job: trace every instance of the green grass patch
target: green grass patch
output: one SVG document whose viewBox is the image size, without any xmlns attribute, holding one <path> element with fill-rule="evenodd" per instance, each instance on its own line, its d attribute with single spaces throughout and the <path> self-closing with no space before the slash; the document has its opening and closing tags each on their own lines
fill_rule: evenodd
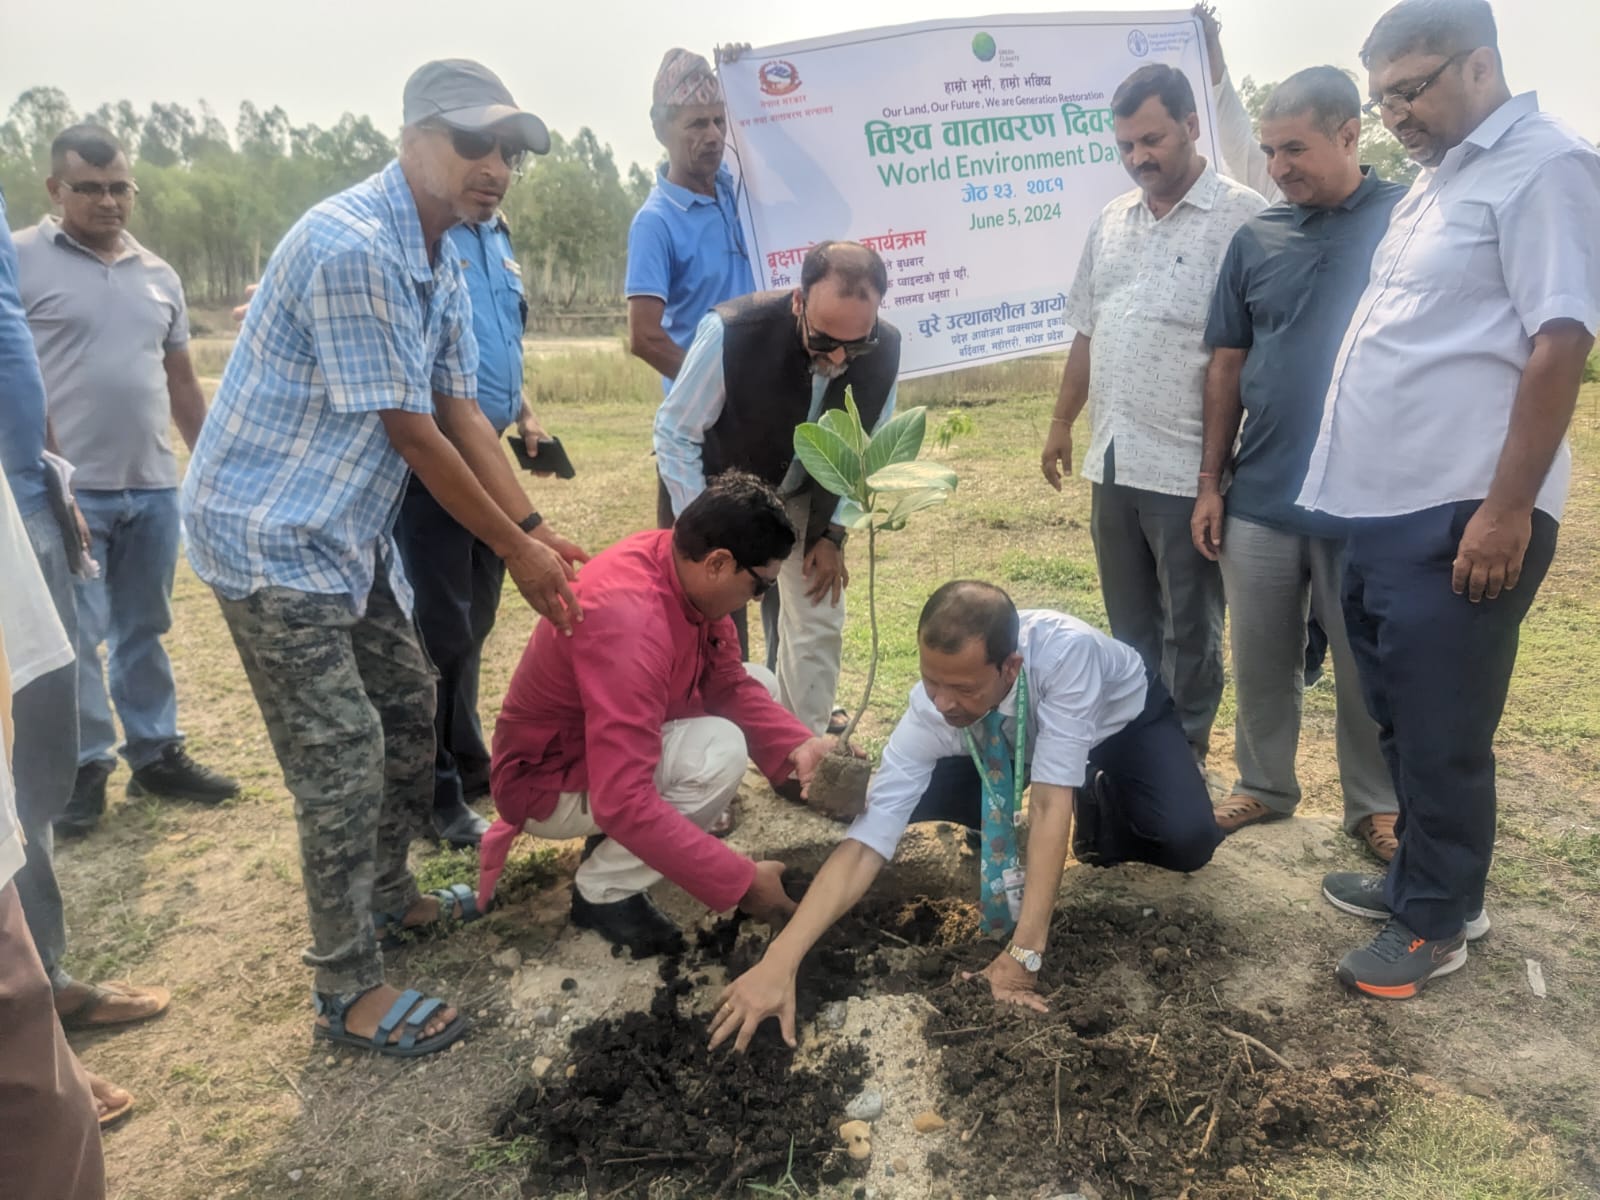
<svg viewBox="0 0 1600 1200">
<path fill-rule="evenodd" d="M 1273 1178 L 1266 1194 L 1286 1200 L 1564 1200 L 1589 1194 L 1570 1176 L 1551 1138 L 1527 1136 L 1490 1105 L 1469 1097 L 1434 1096 L 1409 1098 L 1398 1105 L 1373 1138 L 1368 1156 L 1355 1162 L 1327 1157 Z"/>
</svg>

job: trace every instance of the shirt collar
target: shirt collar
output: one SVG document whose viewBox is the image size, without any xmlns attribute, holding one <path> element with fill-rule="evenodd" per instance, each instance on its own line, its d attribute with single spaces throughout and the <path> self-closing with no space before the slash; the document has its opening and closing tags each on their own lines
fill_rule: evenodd
<svg viewBox="0 0 1600 1200">
<path fill-rule="evenodd" d="M 1372 196 L 1382 182 L 1381 178 L 1371 166 L 1364 165 L 1360 168 L 1362 175 L 1362 181 L 1353 192 L 1333 208 L 1344 211 L 1353 211 L 1366 203 Z M 1317 214 L 1331 211 L 1325 208 L 1295 204 L 1291 204 L 1296 224 L 1302 226 Z"/>
<path fill-rule="evenodd" d="M 704 625 L 708 619 L 690 600 L 683 587 L 676 568 L 672 530 L 665 530 L 658 534 L 659 540 L 656 550 L 656 558 L 670 590 L 678 602 L 686 618 L 694 625 Z"/>
<path fill-rule="evenodd" d="M 425 241 L 414 197 L 399 163 L 395 159 L 379 175 L 380 188 L 389 206 L 395 230 L 399 238 L 406 265 L 413 278 L 419 282 L 431 282 L 435 275 Z"/>
<path fill-rule="evenodd" d="M 59 219 L 53 215 L 45 215 L 40 222 L 40 227 L 49 242 L 90 256 L 103 262 L 97 252 L 80 242 L 64 230 Z M 143 253 L 143 248 L 125 229 L 121 232 L 118 248 L 117 262 Z"/>
<path fill-rule="evenodd" d="M 1186 205 L 1205 211 L 1210 211 L 1214 208 L 1221 185 L 1219 175 L 1214 166 L 1208 161 L 1201 174 L 1183 197 L 1175 204 L 1168 214 Z M 1132 207 L 1142 209 L 1146 216 L 1155 219 L 1142 188 L 1136 188 L 1132 194 Z"/>
<path fill-rule="evenodd" d="M 732 190 L 732 176 L 726 167 L 719 167 L 716 176 L 714 188 L 718 195 L 707 196 L 670 182 L 667 177 L 667 165 L 660 165 L 657 170 L 657 186 L 667 200 L 680 210 L 687 211 L 695 204 L 718 204 L 720 193 L 725 189 Z"/>
<path fill-rule="evenodd" d="M 1527 92 L 1512 97 L 1487 117 L 1464 140 L 1464 144 L 1469 144 L 1486 150 L 1492 148 L 1521 119 L 1540 110 L 1536 92 Z"/>
</svg>

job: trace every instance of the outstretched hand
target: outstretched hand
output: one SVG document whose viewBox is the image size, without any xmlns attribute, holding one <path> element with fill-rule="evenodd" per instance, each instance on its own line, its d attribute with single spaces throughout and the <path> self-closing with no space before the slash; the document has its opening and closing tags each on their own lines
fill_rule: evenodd
<svg viewBox="0 0 1600 1200">
<path fill-rule="evenodd" d="M 962 972 L 962 978 L 965 983 L 980 978 L 987 980 L 997 1003 L 1020 1005 L 1040 1013 L 1049 1012 L 1049 1006 L 1037 990 L 1037 977 L 1003 950 L 982 972 Z"/>
</svg>

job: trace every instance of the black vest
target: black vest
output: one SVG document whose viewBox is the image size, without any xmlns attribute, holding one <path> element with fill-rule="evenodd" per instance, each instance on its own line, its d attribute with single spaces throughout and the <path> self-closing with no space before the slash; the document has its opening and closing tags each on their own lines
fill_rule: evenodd
<svg viewBox="0 0 1600 1200">
<path fill-rule="evenodd" d="M 783 481 L 794 459 L 793 431 L 809 417 L 813 387 L 810 357 L 802 344 L 792 306 L 792 290 L 758 292 L 714 307 L 724 324 L 723 365 L 726 399 L 720 418 L 705 433 L 702 461 L 707 480 L 732 467 L 752 473 L 776 489 Z M 844 392 L 848 386 L 868 432 L 876 424 L 898 375 L 901 336 L 891 324 L 879 320 L 877 349 L 847 363 L 846 371 L 828 384 L 822 409 L 844 409 Z M 802 489 L 809 495 L 810 515 L 804 537 L 809 547 L 829 525 L 837 499 L 808 477 Z"/>
</svg>

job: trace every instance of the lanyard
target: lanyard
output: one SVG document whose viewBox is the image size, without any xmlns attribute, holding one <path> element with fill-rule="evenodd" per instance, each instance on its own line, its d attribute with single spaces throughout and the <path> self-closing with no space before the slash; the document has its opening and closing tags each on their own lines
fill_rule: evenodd
<svg viewBox="0 0 1600 1200">
<path fill-rule="evenodd" d="M 995 795 L 980 751 L 969 727 L 964 732 L 964 737 L 981 782 L 985 803 L 1000 816 L 1010 816 L 1014 822 L 1019 811 L 1025 778 L 1025 765 L 1024 760 L 1029 709 L 1029 694 L 1025 671 L 1019 669 L 1016 690 L 1017 699 L 1013 789 L 1009 814 L 1004 811 L 1004 798 Z"/>
</svg>

